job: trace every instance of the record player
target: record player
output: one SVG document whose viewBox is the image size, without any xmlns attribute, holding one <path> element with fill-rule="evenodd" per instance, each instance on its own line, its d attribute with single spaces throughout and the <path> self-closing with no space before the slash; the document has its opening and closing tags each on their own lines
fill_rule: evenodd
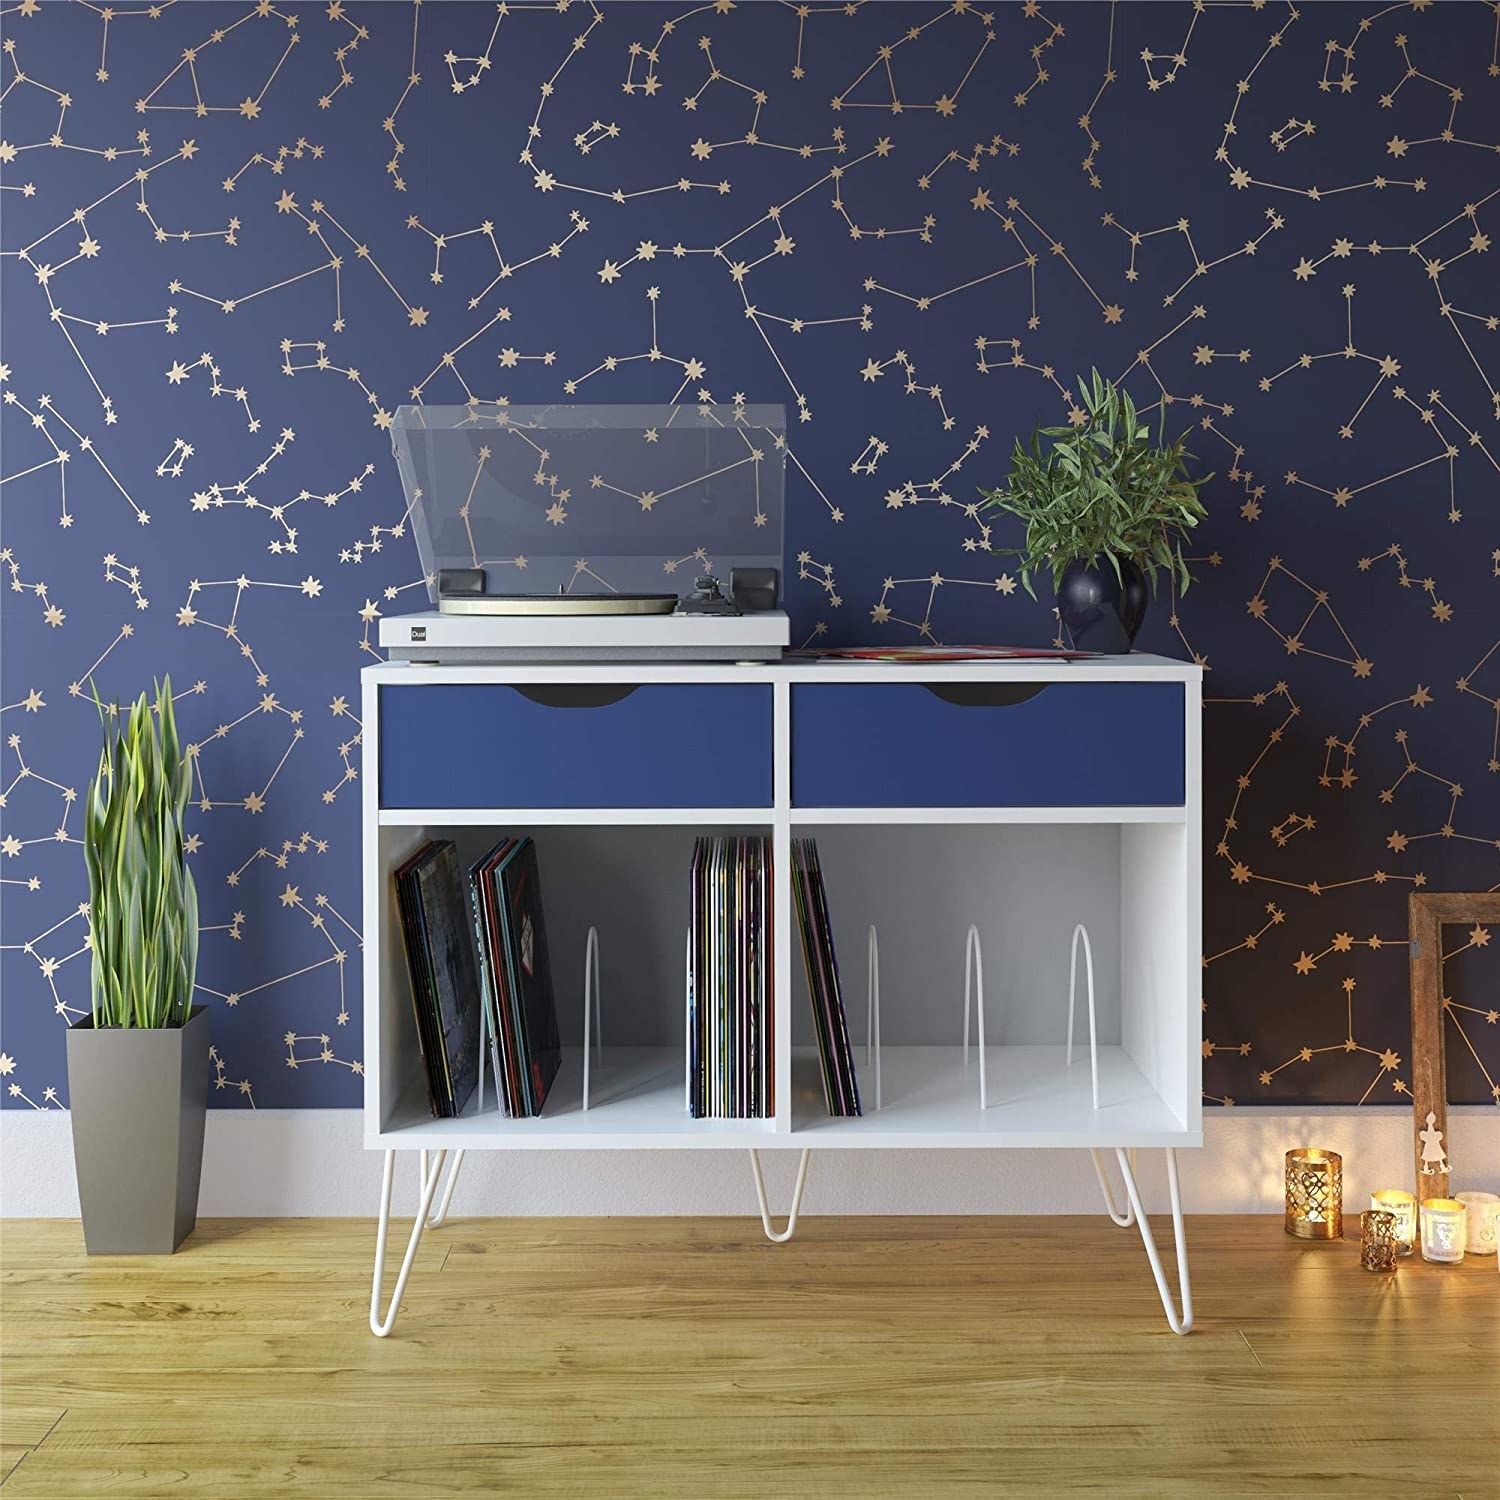
<svg viewBox="0 0 1500 1500">
<path fill-rule="evenodd" d="M 789 621 L 780 606 L 785 484 L 785 408 L 779 405 L 521 406 L 475 402 L 461 406 L 402 406 L 392 422 L 393 442 L 432 608 L 380 619 L 378 639 L 393 660 L 459 663 L 494 661 L 776 660 L 789 642 Z"/>
</svg>

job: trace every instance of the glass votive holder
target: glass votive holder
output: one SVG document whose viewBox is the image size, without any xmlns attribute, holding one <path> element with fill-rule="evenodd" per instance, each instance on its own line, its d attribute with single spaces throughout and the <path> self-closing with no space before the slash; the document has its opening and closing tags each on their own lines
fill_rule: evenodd
<svg viewBox="0 0 1500 1500">
<path fill-rule="evenodd" d="M 1497 1241 L 1500 1237 L 1500 1195 L 1482 1191 L 1466 1191 L 1454 1194 L 1455 1200 L 1464 1204 L 1466 1208 L 1466 1252 L 1483 1255 L 1497 1255 Z"/>
<path fill-rule="evenodd" d="M 1392 1272 L 1396 1270 L 1397 1251 L 1395 1235 L 1397 1221 L 1394 1213 L 1384 1210 L 1372 1209 L 1361 1212 L 1360 1261 L 1363 1270 L 1374 1272 Z"/>
<path fill-rule="evenodd" d="M 1422 1255 L 1425 1260 L 1436 1263 L 1457 1263 L 1463 1260 L 1465 1252 L 1466 1209 L 1464 1204 L 1454 1199 L 1424 1199 L 1421 1205 L 1420 1224 Z"/>
<path fill-rule="evenodd" d="M 1397 1256 L 1412 1255 L 1417 1235 L 1418 1206 L 1415 1195 L 1400 1189 L 1384 1189 L 1372 1192 L 1370 1202 L 1371 1209 L 1391 1212 L 1396 1217 L 1394 1236 Z"/>
<path fill-rule="evenodd" d="M 1313 1148 L 1298 1148 L 1287 1152 L 1285 1158 L 1285 1232 L 1298 1238 L 1336 1240 L 1342 1237 L 1342 1162 L 1340 1154 Z"/>
</svg>

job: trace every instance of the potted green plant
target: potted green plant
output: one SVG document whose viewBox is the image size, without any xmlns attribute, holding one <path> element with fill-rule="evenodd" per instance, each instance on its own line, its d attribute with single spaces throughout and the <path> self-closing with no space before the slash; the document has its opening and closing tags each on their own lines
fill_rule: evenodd
<svg viewBox="0 0 1500 1500">
<path fill-rule="evenodd" d="M 1033 573 L 1050 569 L 1061 624 L 1075 650 L 1128 653 L 1146 613 L 1148 578 L 1152 594 L 1164 569 L 1186 591 L 1191 581 L 1181 542 L 1207 513 L 1197 491 L 1211 476 L 1189 477 L 1184 434 L 1170 444 L 1163 442 L 1165 403 L 1155 443 L 1129 395 L 1094 371 L 1089 382 L 1079 381 L 1083 404 L 1073 425 L 1036 428 L 1027 447 L 1017 440 L 1006 485 L 983 493 L 987 507 L 1015 515 L 1027 526 L 1023 546 L 997 550 L 1021 558 L 1021 582 L 1034 599 Z"/>
<path fill-rule="evenodd" d="M 198 944 L 198 909 L 194 881 L 186 861 L 183 821 L 190 790 L 190 763 L 177 737 L 168 678 L 126 710 L 98 701 L 105 744 L 86 801 L 83 844 L 89 884 L 92 1011 L 68 1030 L 67 1063 L 76 1170 L 86 1245 L 89 1254 L 171 1253 L 194 1228 L 200 1182 L 209 1069 L 209 1031 L 206 1007 L 192 1005 Z"/>
</svg>

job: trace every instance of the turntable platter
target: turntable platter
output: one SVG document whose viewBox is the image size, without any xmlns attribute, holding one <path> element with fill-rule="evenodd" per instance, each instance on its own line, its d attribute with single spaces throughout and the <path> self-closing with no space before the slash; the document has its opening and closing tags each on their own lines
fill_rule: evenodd
<svg viewBox="0 0 1500 1500">
<path fill-rule="evenodd" d="M 442 596 L 439 602 L 439 612 L 446 615 L 489 616 L 590 616 L 663 615 L 672 613 L 678 604 L 677 594 L 558 593 L 554 594 L 495 594 Z"/>
</svg>

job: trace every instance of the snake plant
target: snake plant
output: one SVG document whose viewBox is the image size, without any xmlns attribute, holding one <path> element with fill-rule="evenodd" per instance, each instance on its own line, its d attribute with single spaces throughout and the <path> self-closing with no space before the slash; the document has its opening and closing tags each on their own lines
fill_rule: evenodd
<svg viewBox="0 0 1500 1500">
<path fill-rule="evenodd" d="M 97 773 L 90 785 L 85 809 L 84 850 L 90 888 L 92 1011 L 94 1027 L 167 1027 L 185 1024 L 191 1008 L 198 946 L 198 906 L 194 881 L 186 863 L 183 819 L 190 792 L 191 765 L 177 737 L 169 678 L 153 686 L 154 703 L 143 692 L 128 711 L 101 703 L 95 691 L 104 737 Z"/>
<path fill-rule="evenodd" d="M 1050 569 L 1055 590 L 1068 563 L 1080 557 L 1092 565 L 1103 555 L 1119 577 L 1122 558 L 1136 563 L 1149 577 L 1154 592 L 1159 568 L 1167 572 L 1185 592 L 1192 578 L 1180 542 L 1207 513 L 1197 491 L 1211 476 L 1189 477 L 1184 434 L 1168 445 L 1161 430 L 1154 444 L 1128 393 L 1094 372 L 1090 382 L 1079 381 L 1083 405 L 1075 406 L 1072 426 L 1037 428 L 1027 446 L 1016 442 L 1006 485 L 982 493 L 987 508 L 1011 512 L 1027 525 L 1023 546 L 996 550 L 1020 558 L 1022 582 L 1034 599 L 1033 572 Z"/>
</svg>

